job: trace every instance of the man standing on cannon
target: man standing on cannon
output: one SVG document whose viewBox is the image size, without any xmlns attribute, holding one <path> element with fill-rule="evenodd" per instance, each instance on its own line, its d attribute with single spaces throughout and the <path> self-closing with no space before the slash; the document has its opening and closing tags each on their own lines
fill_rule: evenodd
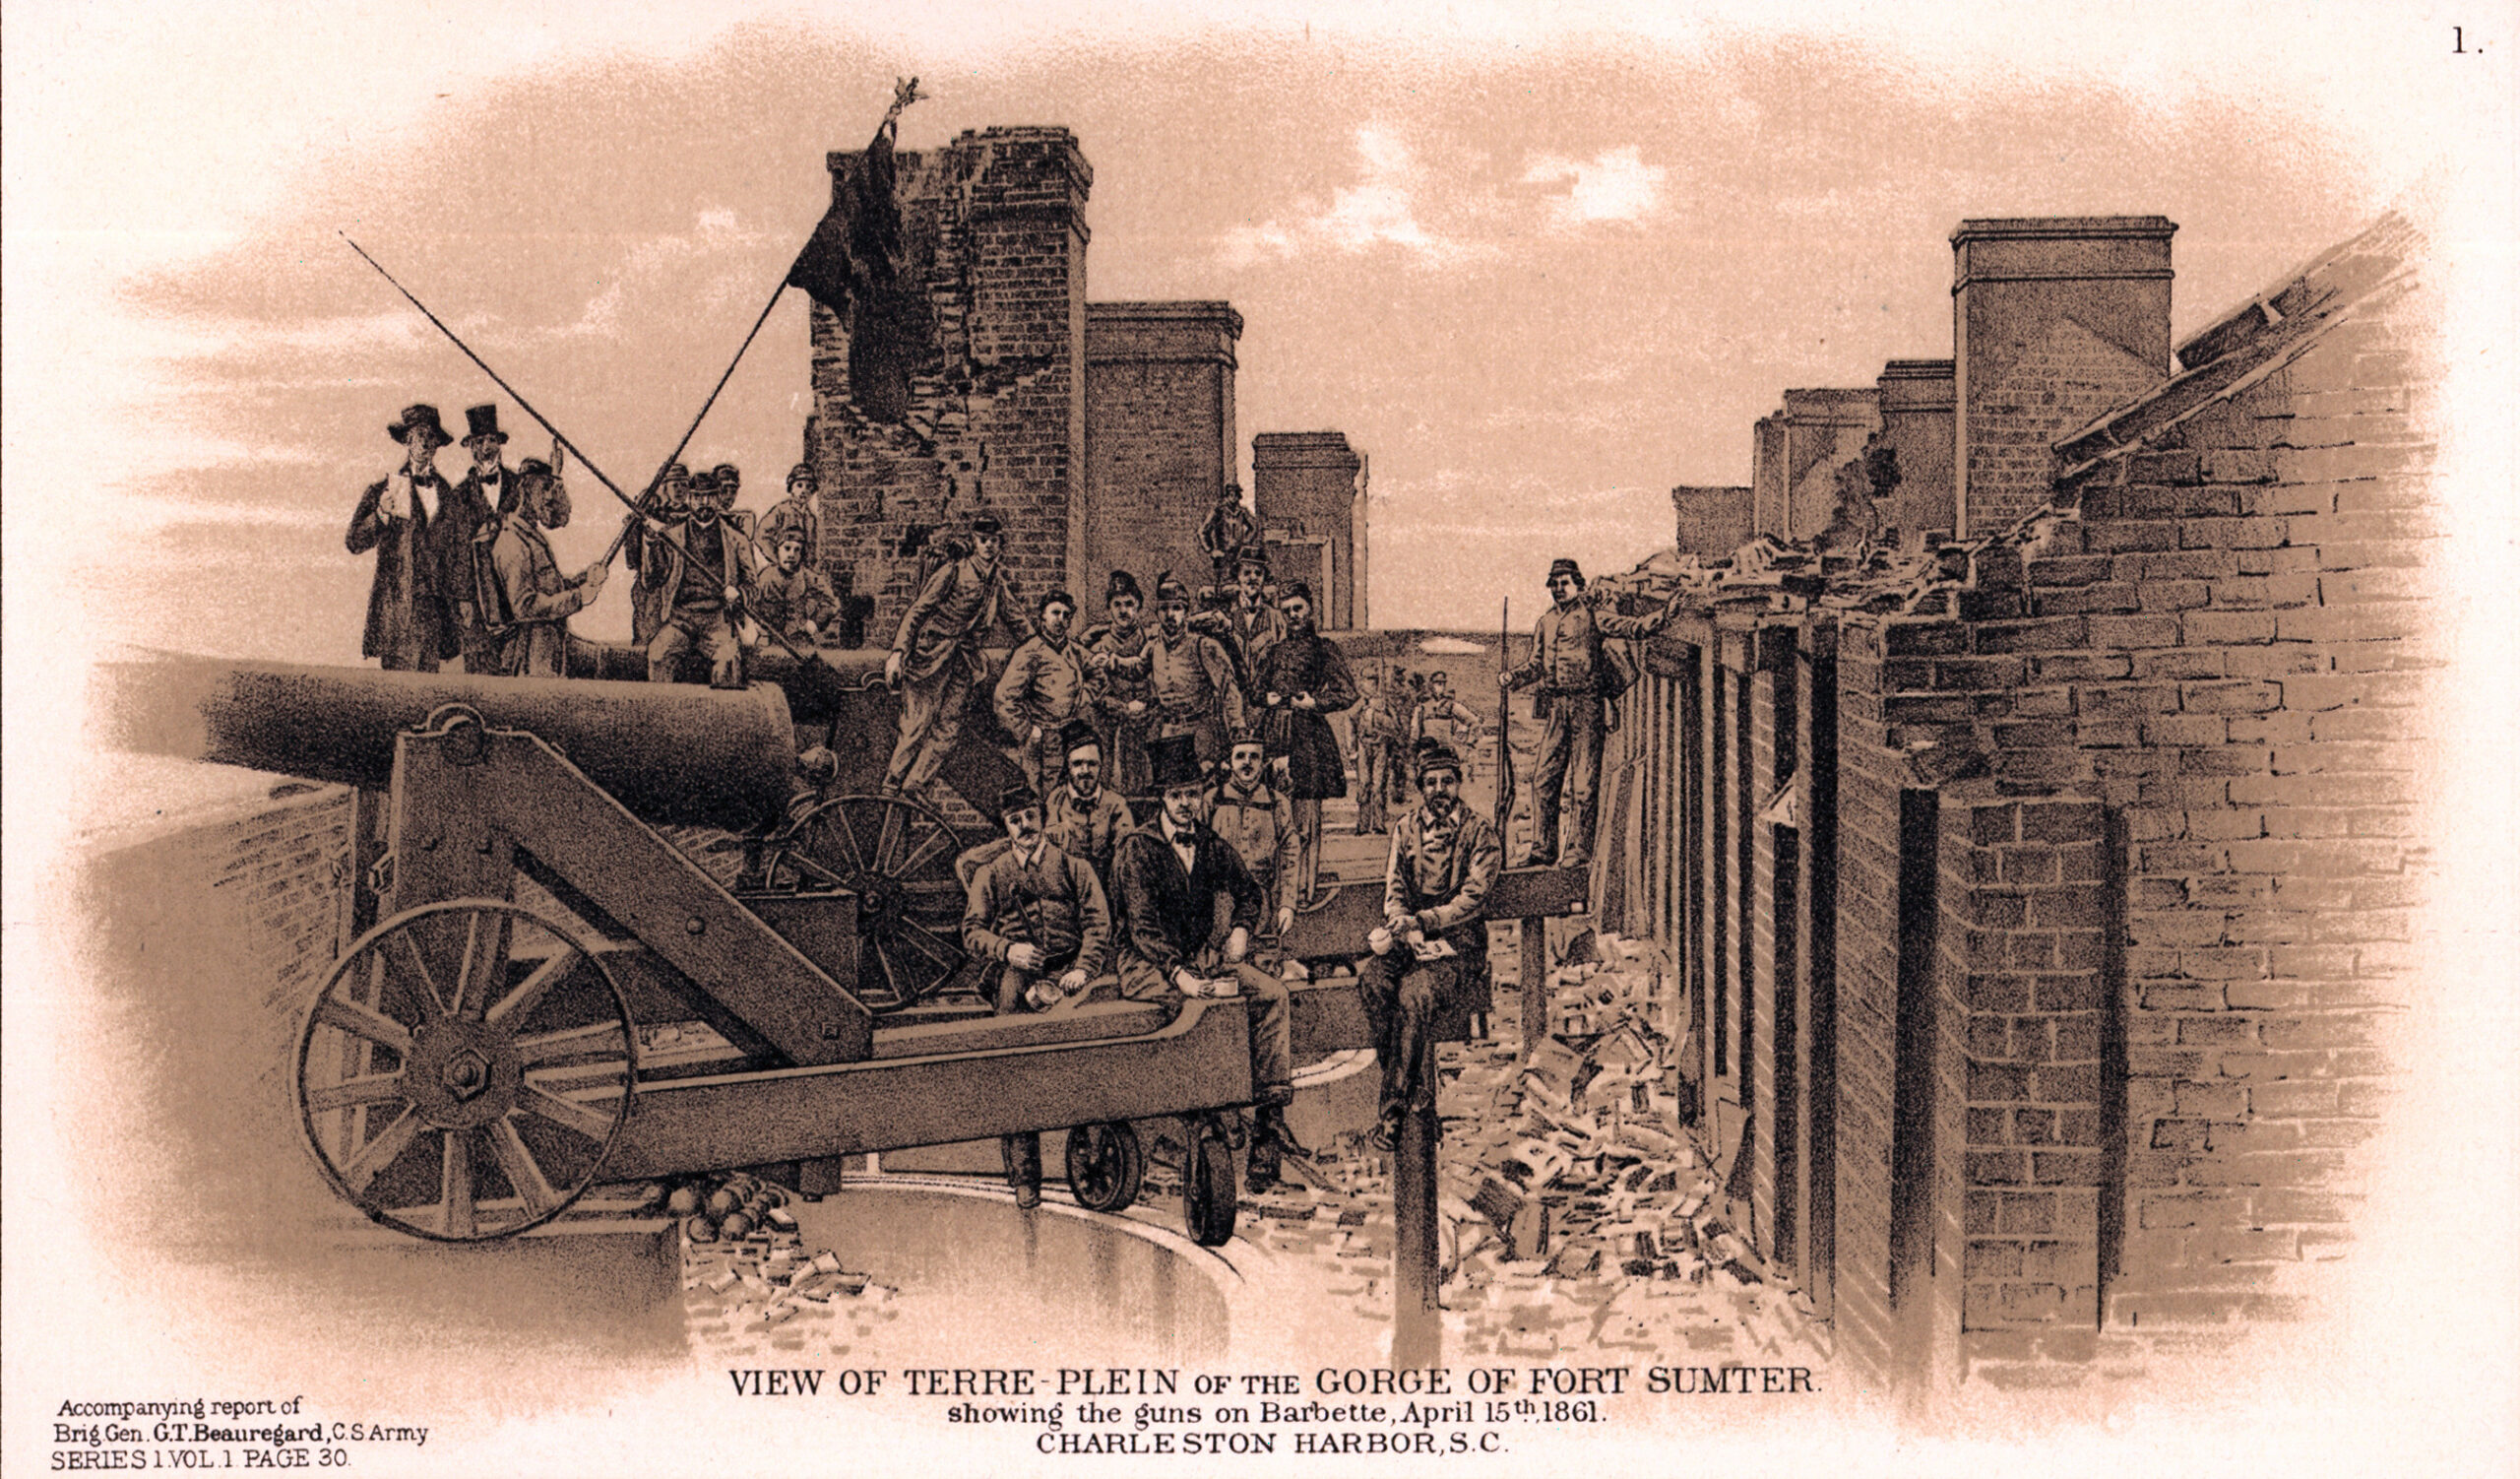
<svg viewBox="0 0 2520 1479">
<path fill-rule="evenodd" d="M 1250 938 L 1267 899 L 1230 845 L 1206 825 L 1207 780 L 1187 738 L 1156 745 L 1153 780 L 1163 796 L 1159 817 L 1122 838 L 1114 864 L 1119 915 L 1118 976 L 1122 997 L 1167 1003 L 1181 998 L 1242 998 L 1249 1003 L 1251 1075 L 1256 1107 L 1247 1175 L 1255 1192 L 1275 1186 L 1282 1153 L 1307 1154 L 1285 1125 L 1284 1107 L 1293 1099 L 1290 1010 L 1286 986 L 1247 962 Z M 1221 945 L 1211 945 L 1220 901 L 1230 899 L 1229 928 Z"/>
<path fill-rule="evenodd" d="M 485 674 L 498 672 L 500 644 L 489 635 L 487 614 L 479 608 L 470 572 L 473 540 L 487 520 L 516 506 L 515 474 L 502 462 L 508 435 L 499 427 L 496 404 L 467 408 L 468 433 L 462 443 L 474 463 L 457 486 L 439 521 L 449 559 L 448 573 L 456 577 L 449 588 L 456 593 L 457 634 L 467 673 Z"/>
<path fill-rule="evenodd" d="M 936 775 L 960 736 L 970 692 L 982 671 L 981 639 L 991 628 L 1003 625 L 1019 644 L 1029 638 L 1016 590 L 1001 563 L 1002 524 L 984 514 L 971 524 L 971 552 L 937 567 L 904 614 L 884 669 L 885 683 L 903 694 L 900 732 L 882 786 L 885 795 L 920 794 Z"/>
<path fill-rule="evenodd" d="M 566 677 L 571 641 L 567 619 L 599 598 L 608 574 L 609 560 L 594 563 L 574 577 L 562 577 L 543 531 L 560 514 L 560 485 L 549 463 L 527 458 L 513 474 L 510 504 L 475 536 L 472 573 L 493 665 L 484 671 L 512 676 Z"/>
<path fill-rule="evenodd" d="M 662 619 L 647 651 L 649 681 L 673 682 L 682 656 L 697 649 L 709 656 L 713 688 L 743 687 L 742 647 L 733 622 L 753 578 L 742 536 L 724 517 L 724 506 L 718 491 L 695 488 L 688 517 L 673 527 L 652 518 L 645 523 L 649 538 L 640 583 L 662 593 Z"/>
<path fill-rule="evenodd" d="M 1406 1109 L 1434 1109 L 1433 1015 L 1439 998 L 1482 978 L 1487 969 L 1484 903 L 1502 865 L 1502 848 L 1492 825 L 1461 802 L 1461 756 L 1446 743 L 1429 740 L 1413 753 L 1420 804 L 1395 822 L 1387 865 L 1383 927 L 1372 932 L 1358 973 L 1363 1004 L 1372 1027 L 1381 1074 L 1375 1146 L 1391 1149 Z"/>
<path fill-rule="evenodd" d="M 1009 841 L 1005 851 L 979 867 L 969 885 L 962 931 L 967 951 L 990 964 L 995 974 L 995 1009 L 1000 1013 L 1044 1010 L 1082 993 L 1106 968 L 1112 926 L 1102 885 L 1089 865 L 1056 846 L 1045 833 L 1042 802 L 1029 787 L 1017 786 L 1002 796 L 998 810 Z M 1040 1204 L 1040 1152 L 1038 1132 L 1002 1136 L 1004 1167 L 1021 1208 Z"/>
<path fill-rule="evenodd" d="M 1198 763 L 1211 768 L 1223 763 L 1228 754 L 1228 736 L 1243 722 L 1243 697 L 1231 659 L 1217 639 L 1189 627 L 1190 593 L 1167 573 L 1159 576 L 1157 591 L 1159 629 L 1151 648 L 1151 676 L 1157 710 L 1154 743 L 1188 739 Z"/>
<path fill-rule="evenodd" d="M 1061 732 L 1070 722 L 1082 720 L 1091 708 L 1088 656 L 1069 636 L 1076 599 L 1062 589 L 1044 594 L 1037 609 L 1034 635 L 1015 648 L 992 693 L 994 713 L 1015 743 L 1011 758 L 1038 789 L 1057 784 L 1064 761 Z"/>
<path fill-rule="evenodd" d="M 1509 690 L 1534 686 L 1544 723 L 1533 785 L 1533 849 L 1524 866 L 1587 864 L 1596 826 L 1601 760 L 1606 730 L 1604 706 L 1617 675 L 1602 651 L 1604 638 L 1644 639 L 1663 629 L 1677 606 L 1678 592 L 1653 616 L 1633 617 L 1596 609 L 1586 595 L 1586 581 L 1575 560 L 1563 557 L 1553 560 L 1546 582 L 1554 606 L 1538 619 L 1532 655 L 1522 664 L 1499 674 L 1499 683 Z M 1561 852 L 1558 832 L 1562 798 L 1572 789 L 1572 835 Z M 1510 750 L 1502 735 L 1499 748 Z"/>
<path fill-rule="evenodd" d="M 364 489 L 347 529 L 345 543 L 351 555 L 376 550 L 376 564 L 362 643 L 362 655 L 377 658 L 383 670 L 432 672 L 460 651 L 440 523 L 455 494 L 433 464 L 437 451 L 452 442 L 434 406 L 412 405 L 386 430 L 405 450 L 404 466 Z"/>
<path fill-rule="evenodd" d="M 1281 767 L 1284 788 L 1293 806 L 1293 823 L 1302 845 L 1293 897 L 1308 902 L 1314 894 L 1319 864 L 1322 803 L 1347 795 L 1345 770 L 1328 715 L 1351 708 L 1357 696 L 1344 655 L 1336 644 L 1321 636 L 1313 621 L 1312 593 L 1304 582 L 1291 583 L 1280 596 L 1281 634 L 1254 669 L 1253 681 L 1271 758 Z"/>
</svg>

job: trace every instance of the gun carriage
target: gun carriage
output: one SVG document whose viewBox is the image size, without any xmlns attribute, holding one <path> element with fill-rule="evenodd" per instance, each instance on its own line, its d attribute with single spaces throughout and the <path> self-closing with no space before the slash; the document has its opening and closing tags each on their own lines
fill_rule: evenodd
<svg viewBox="0 0 2520 1479">
<path fill-rule="evenodd" d="M 1175 1116 L 1185 1123 L 1184 1215 L 1193 1238 L 1213 1246 L 1230 1237 L 1236 1208 L 1230 1110 L 1251 1101 L 1246 1012 L 1239 1000 L 1100 1001 L 1054 1015 L 993 1016 L 939 990 L 963 968 L 954 855 L 974 842 L 929 807 L 853 793 L 792 811 L 797 738 L 828 740 L 848 781 L 883 763 L 896 702 L 874 677 L 881 654 L 842 653 L 817 675 L 764 663 L 766 680 L 737 691 L 607 679 L 508 679 L 158 657 L 110 669 L 107 712 L 123 745 L 360 788 L 351 869 L 357 932 L 300 1016 L 290 1078 L 306 1147 L 333 1190 L 376 1221 L 419 1238 L 470 1242 L 510 1236 L 557 1217 L 592 1186 L 745 1167 L 790 1167 L 832 1185 L 841 1157 L 1065 1128 L 1071 1192 L 1093 1210 L 1119 1211 L 1135 1198 L 1146 1156 L 1132 1122 Z M 1293 992 L 1298 1061 L 1372 1042 L 1353 982 L 1327 981 Z M 1351 951 L 1378 912 L 1379 880 L 1343 889 L 1297 924 L 1294 954 Z M 1508 874 L 1491 915 L 1560 913 L 1580 905 L 1580 878 Z M 965 740 L 944 776 L 964 796 L 991 796 L 1012 767 L 986 743 Z M 1487 1002 L 1448 1002 L 1449 1038 Z M 594 672 L 620 672 L 618 655 L 591 648 Z"/>
</svg>

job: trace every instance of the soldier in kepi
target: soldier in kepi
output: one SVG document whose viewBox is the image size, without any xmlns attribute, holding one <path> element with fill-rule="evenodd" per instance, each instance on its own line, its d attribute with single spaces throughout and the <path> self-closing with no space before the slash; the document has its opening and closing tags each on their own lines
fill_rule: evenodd
<svg viewBox="0 0 2520 1479">
<path fill-rule="evenodd" d="M 1535 702 L 1544 722 L 1533 783 L 1533 849 L 1523 866 L 1588 863 L 1597 817 L 1600 765 L 1606 729 L 1605 703 L 1618 677 L 1602 651 L 1604 638 L 1640 639 L 1651 636 L 1669 622 L 1679 599 L 1677 591 L 1661 611 L 1643 618 L 1595 610 L 1576 560 L 1561 557 L 1553 561 L 1546 581 L 1554 606 L 1538 619 L 1533 653 L 1525 663 L 1499 674 L 1499 683 L 1510 690 L 1536 686 Z M 1561 849 L 1559 833 L 1562 801 L 1570 790 L 1573 802 L 1570 834 Z"/>
<path fill-rule="evenodd" d="M 1472 753 L 1481 726 L 1479 717 L 1450 691 L 1448 674 L 1437 671 L 1430 675 L 1428 696 L 1417 706 L 1412 725 L 1411 740 L 1434 739 L 1452 746 L 1463 759 L 1465 785 L 1476 771 Z"/>
<path fill-rule="evenodd" d="M 1482 977 L 1487 968 L 1483 906 L 1502 864 L 1502 849 L 1492 825 L 1460 801 L 1461 757 L 1442 741 L 1427 740 L 1413 755 L 1421 804 L 1396 820 L 1388 857 L 1383 926 L 1372 932 L 1357 974 L 1364 1006 L 1373 1031 L 1381 1078 L 1375 1145 L 1391 1149 L 1405 1109 L 1434 1109 L 1433 1014 L 1440 998 Z"/>
<path fill-rule="evenodd" d="M 782 502 L 763 519 L 763 546 L 771 552 L 774 564 L 758 581 L 748 610 L 765 633 L 775 633 L 801 647 L 819 643 L 841 610 L 839 601 L 826 578 L 805 559 L 811 545 L 811 529 L 796 519 L 791 504 Z"/>
<path fill-rule="evenodd" d="M 1363 675 L 1359 701 L 1353 712 L 1358 793 L 1354 834 L 1362 836 L 1386 831 L 1385 791 L 1389 750 L 1400 737 L 1391 725 L 1381 674 L 1369 669 Z"/>
<path fill-rule="evenodd" d="M 993 710 L 1015 744 L 1010 756 L 1036 788 L 1057 784 L 1064 758 L 1060 734 L 1068 723 L 1084 719 L 1091 707 L 1087 654 L 1069 635 L 1076 600 L 1062 589 L 1044 594 L 1036 610 L 1036 634 L 1015 649 L 992 692 Z"/>
<path fill-rule="evenodd" d="M 1232 562 L 1239 552 L 1259 541 L 1260 531 L 1252 515 L 1241 503 L 1239 485 L 1228 482 L 1221 488 L 1218 500 L 1203 522 L 1198 537 L 1202 550 L 1211 560 L 1213 585 L 1224 587 L 1232 576 Z"/>
<path fill-rule="evenodd" d="M 526 458 L 514 473 L 510 502 L 475 536 L 472 573 L 494 666 L 487 671 L 510 676 L 566 677 L 571 644 L 568 618 L 599 598 L 608 574 L 609 560 L 593 563 L 574 577 L 561 576 L 544 533 L 563 506 L 561 485 L 548 463 Z"/>
<path fill-rule="evenodd" d="M 1197 762 L 1212 768 L 1227 759 L 1227 737 L 1243 723 L 1243 701 L 1231 660 L 1217 639 L 1189 628 L 1190 593 L 1166 572 L 1158 578 L 1157 603 L 1160 628 L 1150 649 L 1157 717 L 1152 745 L 1171 739 L 1190 739 Z"/>
<path fill-rule="evenodd" d="M 1287 987 L 1248 962 L 1250 939 L 1267 900 L 1231 846 L 1206 825 L 1207 777 L 1186 738 L 1159 742 L 1153 755 L 1153 782 L 1162 793 L 1162 810 L 1155 820 L 1122 837 L 1114 863 L 1117 895 L 1119 987 L 1123 997 L 1170 1003 L 1182 998 L 1242 997 L 1250 1006 L 1250 1063 L 1256 1110 L 1247 1173 L 1253 1191 L 1275 1186 L 1283 1153 L 1307 1154 L 1286 1127 L 1283 1107 L 1292 1101 L 1291 1023 Z M 1212 943 L 1221 902 L 1230 901 L 1229 925 L 1222 943 Z"/>
<path fill-rule="evenodd" d="M 1105 598 L 1107 622 L 1085 633 L 1096 724 L 1105 738 L 1103 781 L 1127 797 L 1146 794 L 1149 761 L 1145 752 L 1155 715 L 1150 630 L 1143 623 L 1144 598 L 1136 578 L 1126 570 L 1114 570 L 1107 579 Z"/>
<path fill-rule="evenodd" d="M 724 507 L 716 490 L 695 487 L 689 516 L 673 527 L 652 517 L 644 523 L 647 537 L 640 582 L 662 593 L 663 617 L 647 651 L 649 681 L 673 681 L 682 656 L 695 650 L 708 654 L 712 687 L 736 688 L 743 686 L 742 647 L 733 623 L 753 578 L 742 538 L 724 518 Z"/>
<path fill-rule="evenodd" d="M 1105 967 L 1111 938 L 1111 921 L 1102 885 L 1087 863 L 1064 851 L 1046 836 L 1041 801 L 1027 787 L 1015 787 L 1003 795 L 998 810 L 1009 841 L 1006 850 L 980 867 L 969 884 L 962 935 L 969 953 L 989 963 L 994 970 L 996 1011 L 1042 1011 L 1080 997 Z M 1001 1143 L 1006 1172 L 1020 1207 L 1034 1207 L 1040 1202 L 1040 1153 L 1038 1133 L 1004 1135 Z"/>
<path fill-rule="evenodd" d="M 412 405 L 386 431 L 406 449 L 403 466 L 363 490 L 347 529 L 345 543 L 351 555 L 376 550 L 376 563 L 362 642 L 362 655 L 377 658 L 386 671 L 437 672 L 441 662 L 460 652 L 437 521 L 454 494 L 433 464 L 437 451 L 452 442 L 434 406 Z"/>
<path fill-rule="evenodd" d="M 1347 795 L 1345 770 L 1328 715 L 1351 707 L 1357 697 L 1344 655 L 1336 644 L 1320 635 L 1314 623 L 1311 592 L 1304 582 L 1291 583 L 1280 596 L 1281 637 L 1267 648 L 1253 675 L 1265 739 L 1294 809 L 1294 824 L 1302 844 L 1294 897 L 1308 902 L 1316 891 L 1323 801 Z"/>
<path fill-rule="evenodd" d="M 885 682 L 902 694 L 901 730 L 882 784 L 885 795 L 920 794 L 937 773 L 961 734 L 965 706 L 983 666 L 980 641 L 991 628 L 1003 625 L 1019 644 L 1030 637 L 1017 594 L 1001 563 L 1002 526 L 996 518 L 982 515 L 971 525 L 971 552 L 938 566 L 905 612 L 884 668 Z"/>
</svg>

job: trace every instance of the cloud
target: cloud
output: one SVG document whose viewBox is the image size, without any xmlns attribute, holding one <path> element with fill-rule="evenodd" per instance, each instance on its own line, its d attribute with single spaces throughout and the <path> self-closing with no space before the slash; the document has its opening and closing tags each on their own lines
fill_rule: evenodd
<svg viewBox="0 0 2520 1479">
<path fill-rule="evenodd" d="M 1571 231 L 1597 222 L 1637 223 L 1663 210 L 1668 170 L 1662 166 L 1645 163 L 1636 145 L 1602 150 L 1589 162 L 1554 155 L 1534 156 L 1520 181 L 1527 185 L 1551 185 L 1565 182 L 1565 191 L 1546 200 L 1551 228 Z"/>
<path fill-rule="evenodd" d="M 1354 256 L 1384 247 L 1398 248 L 1412 265 L 1436 268 L 1489 253 L 1492 249 L 1430 227 L 1419 217 L 1427 202 L 1428 175 L 1403 137 L 1385 125 L 1360 125 L 1354 136 L 1361 179 L 1335 191 L 1326 206 L 1314 200 L 1297 201 L 1298 217 L 1231 228 L 1224 235 L 1223 254 L 1229 265 L 1240 267 L 1264 258 L 1291 258 L 1317 248 Z"/>
</svg>

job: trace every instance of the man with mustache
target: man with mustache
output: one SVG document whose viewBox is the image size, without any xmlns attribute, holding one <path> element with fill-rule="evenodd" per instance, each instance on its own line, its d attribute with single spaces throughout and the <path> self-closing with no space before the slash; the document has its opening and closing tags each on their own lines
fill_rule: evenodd
<svg viewBox="0 0 2520 1479">
<path fill-rule="evenodd" d="M 1357 697 L 1343 652 L 1314 627 L 1311 591 L 1306 583 L 1292 582 L 1280 596 L 1281 635 L 1264 653 L 1253 676 L 1271 756 L 1280 766 L 1284 792 L 1291 801 L 1301 847 L 1293 897 L 1304 902 L 1313 896 L 1319 863 L 1322 803 L 1347 795 L 1346 777 L 1338 742 L 1327 716 L 1352 707 Z"/>
<path fill-rule="evenodd" d="M 1149 770 L 1146 748 L 1155 715 L 1155 691 L 1151 680 L 1153 633 L 1141 622 L 1145 604 L 1139 583 L 1129 571 L 1115 570 L 1107 578 L 1105 600 L 1108 621 L 1088 631 L 1084 636 L 1097 728 L 1107 738 L 1104 781 L 1125 796 L 1145 795 Z"/>
<path fill-rule="evenodd" d="M 1063 726 L 1057 739 L 1064 754 L 1064 780 L 1050 791 L 1045 803 L 1045 829 L 1053 842 L 1069 855 L 1084 859 L 1110 889 L 1112 863 L 1119 838 L 1135 825 L 1127 803 L 1102 781 L 1102 743 L 1093 727 L 1079 718 Z"/>
<path fill-rule="evenodd" d="M 1059 733 L 1069 722 L 1083 718 L 1090 706 L 1088 658 L 1082 648 L 1069 637 L 1076 600 L 1062 589 L 1044 594 L 1036 611 L 1036 633 L 1014 650 L 992 693 L 995 715 L 1016 743 L 1010 756 L 1036 788 L 1056 785 L 1064 759 Z"/>
<path fill-rule="evenodd" d="M 356 505 L 345 538 L 351 555 L 375 550 L 377 556 L 362 643 L 362 655 L 377 658 L 385 671 L 437 672 L 441 662 L 459 653 L 452 599 L 445 585 L 438 522 L 455 494 L 433 463 L 438 450 L 452 443 L 433 406 L 411 405 L 386 430 L 405 450 L 404 465 L 367 487 Z"/>
<path fill-rule="evenodd" d="M 1243 699 L 1230 657 L 1217 640 L 1189 626 L 1190 598 L 1187 590 L 1167 572 L 1158 579 L 1157 604 L 1160 625 L 1150 652 L 1157 712 L 1154 742 L 1188 738 L 1197 760 L 1210 769 L 1227 759 L 1227 736 L 1243 722 Z"/>
<path fill-rule="evenodd" d="M 714 486 L 706 491 L 695 487 L 690 513 L 674 527 L 653 518 L 644 522 L 650 541 L 640 582 L 662 594 L 662 619 L 647 650 L 649 681 L 673 682 L 682 656 L 697 649 L 709 656 L 713 688 L 743 687 L 742 647 L 733 622 L 752 577 L 741 535 L 724 518 L 724 504 Z"/>
</svg>

